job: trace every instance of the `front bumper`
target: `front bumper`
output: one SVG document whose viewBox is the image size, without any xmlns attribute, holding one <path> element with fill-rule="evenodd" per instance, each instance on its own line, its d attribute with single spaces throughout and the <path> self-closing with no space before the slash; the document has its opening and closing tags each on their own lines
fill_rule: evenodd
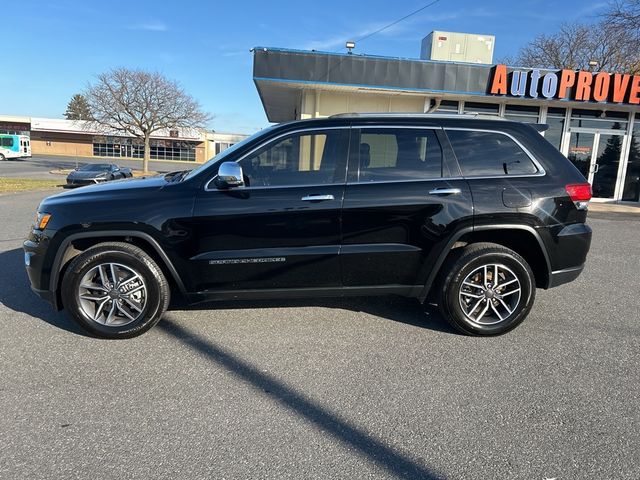
<svg viewBox="0 0 640 480">
<path fill-rule="evenodd" d="M 60 310 L 61 308 L 58 301 L 57 294 L 49 290 L 42 290 L 34 288 L 31 284 L 31 290 L 35 293 L 41 298 L 51 304 L 56 310 Z"/>
<path fill-rule="evenodd" d="M 25 268 L 30 282 L 31 289 L 39 296 L 54 306 L 57 311 L 61 308 L 55 289 L 52 289 L 50 284 L 51 262 L 46 259 L 47 248 L 49 244 L 49 237 L 43 233 L 33 230 L 29 237 L 23 244 Z"/>
<path fill-rule="evenodd" d="M 99 183 L 103 183 L 107 181 L 107 179 L 67 179 L 65 185 L 63 185 L 63 188 L 73 188 L 85 186 L 98 184 Z"/>
</svg>

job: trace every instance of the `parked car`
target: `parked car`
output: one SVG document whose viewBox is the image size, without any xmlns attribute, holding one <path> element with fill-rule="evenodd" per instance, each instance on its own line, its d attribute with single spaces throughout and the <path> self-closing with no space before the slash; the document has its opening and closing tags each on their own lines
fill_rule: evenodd
<svg viewBox="0 0 640 480">
<path fill-rule="evenodd" d="M 67 177 L 66 187 L 69 188 L 90 185 L 109 181 L 117 179 L 129 178 L 133 177 L 131 168 L 122 168 L 114 164 L 87 164 L 73 170 Z"/>
<path fill-rule="evenodd" d="M 292 122 L 268 128 L 238 144 L 193 171 L 93 186 L 48 197 L 39 205 L 36 224 L 24 244 L 26 268 L 34 291 L 60 309 L 64 307 L 77 322 L 95 335 L 112 339 L 137 336 L 157 323 L 173 299 L 192 304 L 213 300 L 395 294 L 438 304 L 445 319 L 464 334 L 501 335 L 521 323 L 532 308 L 537 288 L 549 289 L 574 280 L 582 272 L 591 241 L 591 229 L 585 223 L 592 189 L 580 172 L 537 132 L 541 127 L 478 116 L 356 114 Z"/>
</svg>

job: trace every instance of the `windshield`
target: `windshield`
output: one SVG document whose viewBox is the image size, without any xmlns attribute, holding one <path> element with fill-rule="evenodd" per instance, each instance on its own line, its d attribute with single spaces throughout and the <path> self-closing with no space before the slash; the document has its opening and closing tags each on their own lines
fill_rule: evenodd
<svg viewBox="0 0 640 480">
<path fill-rule="evenodd" d="M 102 171 L 110 169 L 110 165 L 108 164 L 91 164 L 87 165 L 84 165 L 77 170 L 82 171 Z"/>
<path fill-rule="evenodd" d="M 193 177 L 206 170 L 213 165 L 224 160 L 226 158 L 240 148 L 260 136 L 261 136 L 276 127 L 272 126 L 259 131 L 226 149 L 215 156 L 200 166 L 190 171 L 184 178 L 185 180 Z"/>
</svg>

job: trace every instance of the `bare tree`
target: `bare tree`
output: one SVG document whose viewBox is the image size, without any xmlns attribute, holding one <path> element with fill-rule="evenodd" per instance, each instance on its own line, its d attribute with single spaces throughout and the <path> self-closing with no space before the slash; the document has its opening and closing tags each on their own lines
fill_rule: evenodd
<svg viewBox="0 0 640 480">
<path fill-rule="evenodd" d="M 563 24 L 557 33 L 540 35 L 521 49 L 515 58 L 509 58 L 509 63 L 516 63 L 522 66 L 532 67 L 580 69 L 589 70 L 594 61 L 597 65 L 597 69 L 604 71 L 611 71 L 631 73 L 640 73 L 640 56 L 635 39 L 631 38 L 618 28 L 613 28 L 606 20 L 595 25 L 573 24 Z"/>
<path fill-rule="evenodd" d="M 634 37 L 636 41 L 640 40 L 640 0 L 614 0 L 610 2 L 609 9 L 605 12 L 603 16 L 605 20 L 610 26 L 621 30 L 626 34 Z"/>
<path fill-rule="evenodd" d="M 150 158 L 150 138 L 153 133 L 166 129 L 195 128 L 203 128 L 211 116 L 201 110 L 200 105 L 177 84 L 158 73 L 119 68 L 99 75 L 95 84 L 89 86 L 85 94 L 93 117 L 92 126 L 100 128 L 104 131 L 118 131 L 137 137 L 144 142 L 143 172 L 147 172 Z"/>
</svg>

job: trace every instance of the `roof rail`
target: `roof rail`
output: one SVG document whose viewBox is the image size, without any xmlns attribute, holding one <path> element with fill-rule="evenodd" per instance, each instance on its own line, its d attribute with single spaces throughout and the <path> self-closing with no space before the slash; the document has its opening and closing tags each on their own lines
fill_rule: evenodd
<svg viewBox="0 0 640 480">
<path fill-rule="evenodd" d="M 502 117 L 484 114 L 476 112 L 467 112 L 463 114 L 451 113 L 427 113 L 405 112 L 349 112 L 331 115 L 329 118 L 367 118 L 371 117 L 380 118 L 401 118 L 405 117 L 422 118 L 459 118 L 499 120 L 507 120 Z"/>
</svg>

